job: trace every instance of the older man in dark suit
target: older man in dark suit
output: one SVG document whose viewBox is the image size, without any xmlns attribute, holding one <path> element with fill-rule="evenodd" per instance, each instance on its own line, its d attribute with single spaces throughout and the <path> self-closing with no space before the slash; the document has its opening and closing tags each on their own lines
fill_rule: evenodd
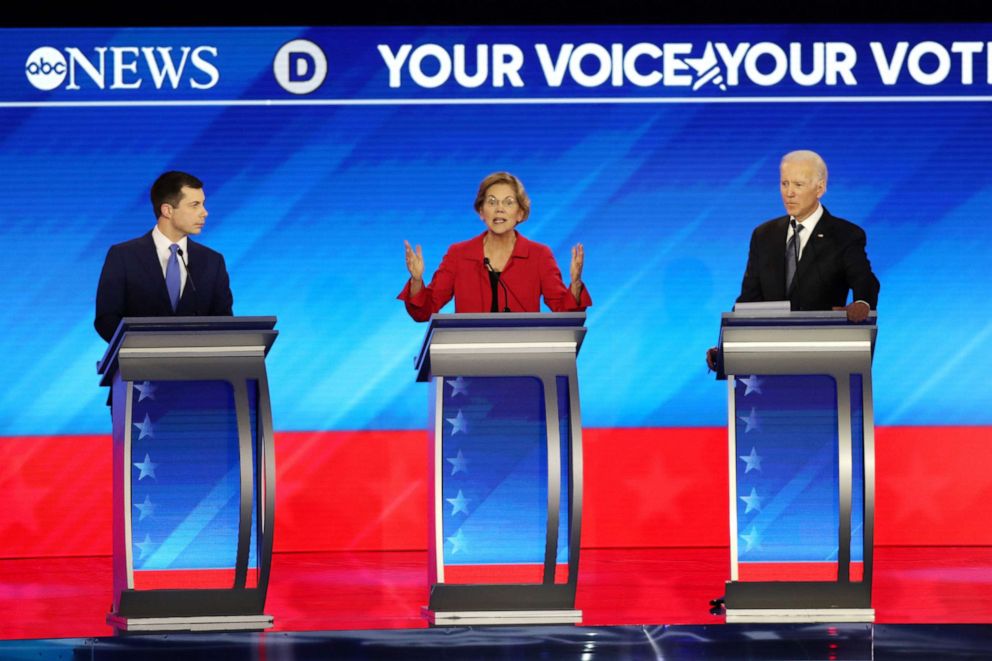
<svg viewBox="0 0 992 661">
<path fill-rule="evenodd" d="M 162 174 L 151 187 L 151 199 L 157 225 L 145 235 L 111 247 L 106 257 L 97 290 L 94 328 L 109 342 L 123 317 L 231 315 L 233 300 L 223 255 L 189 239 L 189 235 L 197 235 L 202 231 L 207 213 L 202 181 L 189 174 L 173 171 Z"/>
<path fill-rule="evenodd" d="M 859 226 L 830 214 L 819 202 L 827 187 L 827 167 L 822 158 L 813 151 L 800 150 L 785 154 L 780 164 L 780 191 L 787 214 L 759 225 L 752 233 L 748 257 L 738 303 L 790 300 L 791 310 L 845 310 L 849 322 L 864 322 L 870 311 L 876 308 L 880 284 L 872 271 L 866 252 L 866 234 Z M 716 348 L 707 350 L 707 364 L 715 370 L 718 356 Z M 853 294 L 851 303 L 847 303 L 849 292 Z"/>
<path fill-rule="evenodd" d="M 768 221 L 757 227 L 752 234 L 748 259 L 738 302 L 790 300 L 792 310 L 816 310 L 845 309 L 850 321 L 860 322 L 866 319 L 870 310 L 876 308 L 880 284 L 872 271 L 866 253 L 866 234 L 859 226 L 830 214 L 819 202 L 827 186 L 827 168 L 822 158 L 813 151 L 793 151 L 783 157 L 780 167 L 780 184 L 782 199 L 788 215 Z M 847 304 L 848 292 L 853 292 L 853 302 Z"/>
</svg>

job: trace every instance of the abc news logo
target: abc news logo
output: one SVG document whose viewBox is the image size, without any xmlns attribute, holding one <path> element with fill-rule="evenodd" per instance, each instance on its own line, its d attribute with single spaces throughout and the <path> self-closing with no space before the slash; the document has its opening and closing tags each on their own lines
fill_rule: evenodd
<svg viewBox="0 0 992 661">
<path fill-rule="evenodd" d="M 28 56 L 25 66 L 25 73 L 29 82 L 36 88 L 43 91 L 52 91 L 64 85 L 66 90 L 81 90 L 83 85 L 112 90 L 139 89 L 149 82 L 157 90 L 167 86 L 176 89 L 185 84 L 194 89 L 212 89 L 220 80 L 220 73 L 213 61 L 218 55 L 217 47 L 203 45 L 194 47 L 144 47 L 130 46 L 96 47 L 88 54 L 75 47 L 67 47 L 61 50 L 48 46 L 37 48 Z"/>
</svg>

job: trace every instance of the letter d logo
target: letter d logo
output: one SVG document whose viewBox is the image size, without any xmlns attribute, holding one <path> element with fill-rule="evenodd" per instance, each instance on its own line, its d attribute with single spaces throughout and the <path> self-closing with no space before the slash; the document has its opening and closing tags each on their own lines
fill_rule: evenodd
<svg viewBox="0 0 992 661">
<path fill-rule="evenodd" d="M 327 62 L 325 54 L 319 46 L 311 41 L 303 39 L 297 39 L 284 44 L 276 53 L 273 63 L 273 73 L 276 80 L 283 89 L 294 94 L 308 94 L 319 88 L 324 81 L 327 73 Z"/>
</svg>

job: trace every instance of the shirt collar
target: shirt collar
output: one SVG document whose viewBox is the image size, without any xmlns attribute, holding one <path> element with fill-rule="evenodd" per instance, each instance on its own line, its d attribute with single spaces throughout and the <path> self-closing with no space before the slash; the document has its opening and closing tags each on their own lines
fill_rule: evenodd
<svg viewBox="0 0 992 661">
<path fill-rule="evenodd" d="M 157 254 L 161 257 L 168 258 L 170 251 L 170 247 L 173 243 L 156 225 L 152 231 L 152 238 L 155 245 Z M 188 236 L 183 236 L 180 240 L 176 242 L 188 260 Z"/>
<path fill-rule="evenodd" d="M 822 217 L 824 212 L 824 207 L 819 203 L 817 208 L 811 215 L 801 222 L 797 221 L 797 223 L 803 226 L 805 236 L 811 236 L 817 224 Z M 789 232 L 791 235 L 791 222 L 794 217 L 790 216 L 789 227 Z"/>
</svg>

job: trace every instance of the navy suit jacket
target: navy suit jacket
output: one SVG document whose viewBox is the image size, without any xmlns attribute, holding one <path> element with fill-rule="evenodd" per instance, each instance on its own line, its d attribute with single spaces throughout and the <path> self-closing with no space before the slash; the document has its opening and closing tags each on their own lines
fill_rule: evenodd
<svg viewBox="0 0 992 661">
<path fill-rule="evenodd" d="M 177 309 L 173 312 L 164 276 L 150 231 L 141 237 L 112 246 L 108 251 L 98 285 L 94 325 L 98 333 L 109 342 L 123 317 L 190 316 L 232 316 L 233 299 L 223 255 L 189 239 L 187 245 L 189 272 Z"/>
<path fill-rule="evenodd" d="M 850 222 L 833 216 L 824 208 L 824 212 L 802 252 L 797 273 L 798 283 L 787 296 L 785 278 L 786 241 L 789 217 L 785 216 L 768 221 L 757 227 L 752 234 L 747 265 L 738 302 L 790 300 L 792 310 L 827 310 L 847 304 L 848 292 L 853 292 L 853 300 L 864 300 L 872 309 L 876 308 L 880 286 L 879 281 L 873 273 L 866 252 L 866 234 L 860 227 Z"/>
</svg>

